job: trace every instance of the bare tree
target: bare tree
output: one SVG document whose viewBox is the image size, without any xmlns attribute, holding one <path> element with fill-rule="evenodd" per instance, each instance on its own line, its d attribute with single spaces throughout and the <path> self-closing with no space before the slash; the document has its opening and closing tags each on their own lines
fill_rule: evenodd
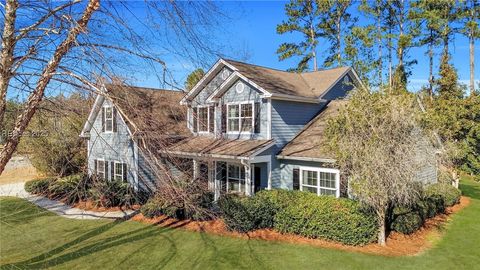
<svg viewBox="0 0 480 270">
<path fill-rule="evenodd" d="M 355 93 L 351 100 L 336 118 L 329 120 L 327 131 L 331 151 L 335 153 L 341 170 L 349 177 L 349 190 L 359 201 L 372 208 L 377 215 L 379 228 L 378 243 L 385 246 L 387 212 L 392 205 L 407 205 L 411 203 L 419 196 L 420 190 L 416 181 L 417 173 L 420 169 L 432 162 L 435 164 L 433 149 L 430 149 L 428 140 L 423 135 L 417 124 L 416 118 L 415 99 L 408 95 L 389 95 L 378 93 L 371 94 L 366 91 L 362 90 Z"/>
<path fill-rule="evenodd" d="M 44 0 L 44 2 L 8 0 L 5 5 L 0 80 L 0 121 L 3 118 L 7 96 L 29 96 L 24 100 L 24 109 L 15 122 L 15 126 L 0 155 L 0 174 L 14 152 L 38 105 L 49 91 L 54 94 L 81 89 L 98 93 L 94 84 L 99 77 L 110 79 L 121 76 L 131 79 L 148 65 L 151 69 L 150 74 L 156 76 L 161 85 L 175 88 L 181 84 L 175 81 L 166 64 L 166 60 L 175 57 L 200 62 L 204 65 L 207 59 L 215 55 L 215 48 L 210 41 L 212 30 L 221 14 L 212 2 L 200 2 L 186 3 L 170 1 L 154 2 L 143 2 L 147 14 L 138 14 L 128 2 L 106 2 L 101 5 L 99 0 L 91 0 L 87 3 L 77 0 L 62 2 Z"/>
</svg>

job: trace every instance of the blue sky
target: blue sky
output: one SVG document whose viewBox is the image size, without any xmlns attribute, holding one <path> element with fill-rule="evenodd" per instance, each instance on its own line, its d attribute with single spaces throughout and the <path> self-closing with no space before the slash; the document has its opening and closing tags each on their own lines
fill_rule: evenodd
<svg viewBox="0 0 480 270">
<path fill-rule="evenodd" d="M 219 42 L 226 42 L 234 48 L 233 51 L 225 51 L 224 54 L 230 57 L 234 57 L 245 54 L 242 52 L 247 51 L 249 56 L 248 62 L 259 65 L 280 69 L 286 69 L 294 66 L 294 61 L 284 61 L 280 62 L 275 52 L 280 44 L 288 40 L 294 40 L 300 36 L 294 35 L 280 35 L 276 34 L 276 25 L 286 18 L 284 12 L 284 6 L 286 2 L 280 1 L 251 1 L 241 2 L 226 1 L 217 3 L 231 16 L 229 23 L 225 28 Z M 450 46 L 453 62 L 458 71 L 459 78 L 463 83 L 468 83 L 469 78 L 468 45 L 468 41 L 465 37 L 457 35 L 454 40 L 454 44 Z M 413 66 L 412 75 L 409 79 L 409 89 L 416 90 L 427 82 L 428 74 L 428 59 L 425 53 L 426 48 L 415 48 L 410 50 L 409 54 L 414 58 L 418 60 L 418 64 Z M 188 73 L 195 68 L 187 63 L 181 64 L 172 60 L 171 63 L 176 79 L 183 82 Z M 480 48 L 478 40 L 475 49 L 476 58 L 475 63 L 475 79 L 480 78 Z M 159 84 L 152 77 L 143 82 L 147 85 L 154 87 Z M 322 48 L 326 49 L 329 44 L 320 44 L 318 53 L 322 53 Z M 434 70 L 438 69 L 437 65 Z"/>
</svg>

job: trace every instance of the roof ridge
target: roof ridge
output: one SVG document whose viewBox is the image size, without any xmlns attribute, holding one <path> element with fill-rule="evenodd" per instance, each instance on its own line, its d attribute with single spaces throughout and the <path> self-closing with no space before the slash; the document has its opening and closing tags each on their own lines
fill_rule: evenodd
<svg viewBox="0 0 480 270">
<path fill-rule="evenodd" d="M 135 88 L 140 90 L 159 91 L 166 91 L 170 92 L 181 93 L 183 94 L 184 92 L 183 90 L 167 89 L 161 88 L 145 87 L 141 86 L 137 86 L 126 84 L 107 83 L 104 84 L 106 87 L 107 85 L 125 87 Z"/>
</svg>

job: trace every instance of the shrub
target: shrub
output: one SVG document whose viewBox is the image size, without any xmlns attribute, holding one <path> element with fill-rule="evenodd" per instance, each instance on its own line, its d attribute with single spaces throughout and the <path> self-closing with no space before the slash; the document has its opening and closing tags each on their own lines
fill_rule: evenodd
<svg viewBox="0 0 480 270">
<path fill-rule="evenodd" d="M 416 231 L 420 228 L 421 228 L 424 222 L 424 221 L 418 211 L 411 211 L 397 216 L 394 220 L 391 225 L 391 229 L 404 234 L 410 234 Z"/>
<path fill-rule="evenodd" d="M 54 199 L 58 200 L 62 200 L 68 204 L 72 204 L 81 200 L 87 199 L 88 195 L 88 191 L 92 183 L 90 178 L 83 174 L 76 174 L 57 179 L 51 182 L 48 188 L 48 197 Z"/>
<path fill-rule="evenodd" d="M 27 181 L 24 185 L 24 189 L 28 192 L 33 194 L 42 195 L 47 195 L 48 193 L 48 188 L 51 182 L 55 181 L 55 179 L 53 178 L 46 178 L 42 179 L 37 179 L 29 181 Z"/>
<path fill-rule="evenodd" d="M 360 245 L 370 243 L 376 239 L 377 229 L 377 222 L 375 216 L 365 211 L 358 202 L 351 200 L 342 198 L 338 199 L 330 196 L 318 196 L 314 194 L 303 192 L 292 192 L 290 199 L 294 199 L 284 208 L 279 210 L 275 217 L 274 228 L 283 233 L 291 233 L 313 238 L 322 238 L 332 240 L 351 245 Z"/>
<path fill-rule="evenodd" d="M 167 200 L 163 197 L 158 194 L 151 198 L 142 206 L 140 210 L 143 215 L 148 218 L 152 218 L 157 216 L 164 215 L 172 218 L 181 219 L 204 220 L 210 218 L 208 214 L 198 210 L 196 211 L 190 211 L 189 208 L 185 208 L 181 201 L 177 201 Z M 212 206 L 213 198 L 213 193 L 208 192 L 198 197 L 198 201 L 197 203 L 199 208 L 207 209 Z"/>
<path fill-rule="evenodd" d="M 232 194 L 224 196 L 219 200 L 218 204 L 221 210 L 223 217 L 228 229 L 244 233 L 252 230 L 266 228 L 272 228 L 274 224 L 274 217 L 278 209 L 269 199 L 271 197 L 263 196 L 255 196 L 250 198 L 237 196 Z"/>
<path fill-rule="evenodd" d="M 436 196 L 440 196 L 443 198 L 445 207 L 449 207 L 459 203 L 461 195 L 461 191 L 451 185 L 439 183 L 430 185 L 425 189 L 425 193 L 426 197 Z"/>
<path fill-rule="evenodd" d="M 135 192 L 131 186 L 127 183 L 120 181 L 110 180 L 112 181 L 95 181 L 92 187 L 89 191 L 89 198 L 93 201 L 96 206 L 108 207 L 123 206 L 131 206 L 137 202 Z"/>
</svg>

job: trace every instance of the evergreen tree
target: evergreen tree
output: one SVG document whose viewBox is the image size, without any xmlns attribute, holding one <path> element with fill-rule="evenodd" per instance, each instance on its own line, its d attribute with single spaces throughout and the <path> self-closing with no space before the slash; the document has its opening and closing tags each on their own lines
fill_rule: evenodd
<svg viewBox="0 0 480 270">
<path fill-rule="evenodd" d="M 204 75 L 205 73 L 203 69 L 202 68 L 198 68 L 189 74 L 185 82 L 185 90 L 188 91 L 192 89 L 201 79 Z"/>
<path fill-rule="evenodd" d="M 315 72 L 318 68 L 317 51 L 318 39 L 320 36 L 320 29 L 318 26 L 318 15 L 324 12 L 318 5 L 317 1 L 309 0 L 291 0 L 285 7 L 285 11 L 288 19 L 277 26 L 277 34 L 298 33 L 302 34 L 303 41 L 298 42 L 282 43 L 277 50 L 280 61 L 294 57 L 302 57 L 294 70 L 298 72 L 301 72 L 309 69 L 309 63 L 313 60 L 313 69 Z"/>
<path fill-rule="evenodd" d="M 480 38 L 480 29 L 479 25 L 480 11 L 480 3 L 476 0 L 467 0 L 462 3 L 460 16 L 461 20 L 463 26 L 460 32 L 467 36 L 469 40 L 469 55 L 470 77 L 470 95 L 474 95 L 475 93 L 474 65 L 475 58 L 474 51 L 474 47 L 475 39 Z"/>
</svg>

